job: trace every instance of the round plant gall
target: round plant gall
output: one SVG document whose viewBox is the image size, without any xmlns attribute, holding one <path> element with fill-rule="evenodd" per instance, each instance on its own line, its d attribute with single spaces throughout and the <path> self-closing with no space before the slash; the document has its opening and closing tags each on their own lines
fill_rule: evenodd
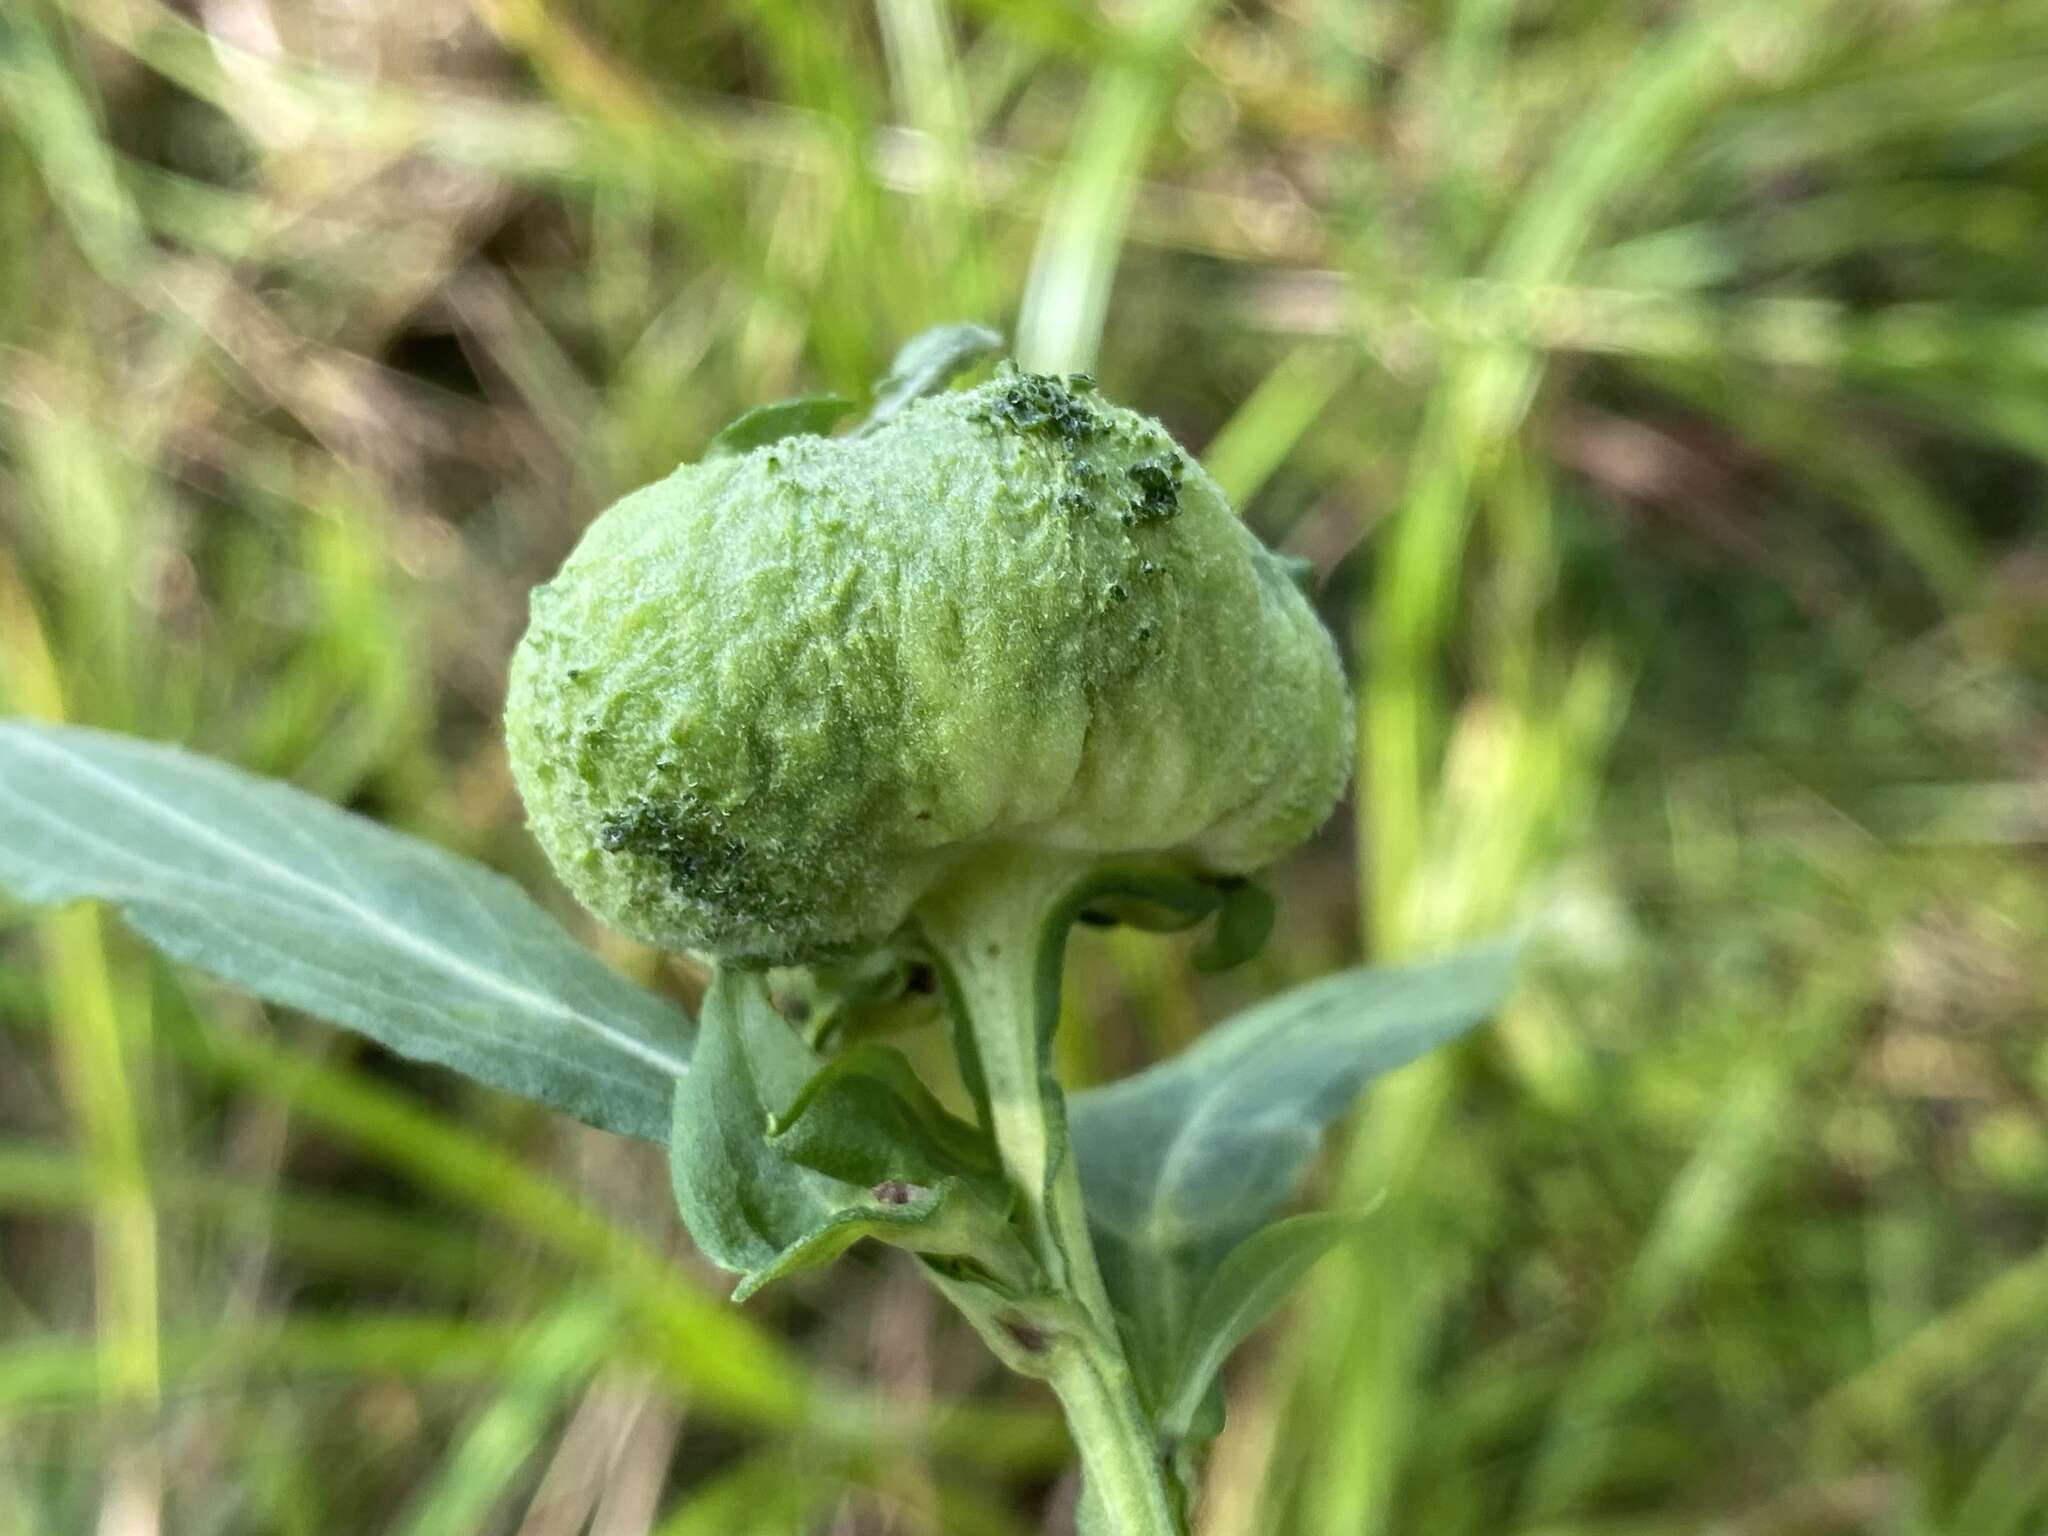
<svg viewBox="0 0 2048 1536">
<path fill-rule="evenodd" d="M 690 466 L 619 501 L 593 524 L 554 580 L 534 591 L 530 626 L 514 660 L 507 718 L 512 763 L 533 829 L 574 894 L 634 937 L 743 963 L 805 963 L 865 952 L 896 934 L 924 895 L 975 860 L 1019 848 L 1072 856 L 1078 878 L 1096 862 L 1159 855 L 1198 876 L 1248 873 L 1300 841 L 1327 816 L 1349 773 L 1348 697 L 1334 647 L 1283 562 L 1248 533 L 1210 477 L 1152 420 L 1105 402 L 1084 375 L 1055 378 L 1005 370 L 980 387 L 919 400 L 863 436 L 794 436 Z"/>
</svg>

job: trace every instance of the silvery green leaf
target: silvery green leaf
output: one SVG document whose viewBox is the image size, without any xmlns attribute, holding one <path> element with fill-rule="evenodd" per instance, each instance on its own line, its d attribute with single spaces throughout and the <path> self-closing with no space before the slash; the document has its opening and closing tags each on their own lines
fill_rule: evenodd
<svg viewBox="0 0 2048 1536">
<path fill-rule="evenodd" d="M 695 1242 L 715 1263 L 743 1277 L 734 1297 L 741 1300 L 781 1276 L 828 1263 L 863 1237 L 874 1237 L 931 1257 L 963 1263 L 1006 1283 L 1023 1284 L 1029 1265 L 1007 1222 L 1012 1196 L 983 1133 L 943 1110 L 900 1054 L 870 1043 L 826 1064 L 774 1010 L 762 977 L 723 970 L 705 999 L 692 1072 L 677 1088 L 670 1162 L 678 1205 Z"/>
<path fill-rule="evenodd" d="M 999 354 L 1005 343 L 1001 333 L 977 324 L 956 323 L 927 330 L 900 347 L 887 374 L 875 384 L 875 402 L 866 421 L 856 431 L 857 436 L 873 431 L 915 400 L 942 390 L 952 378 L 974 364 Z"/>
<path fill-rule="evenodd" d="M 1347 1109 L 1367 1082 L 1462 1034 L 1498 1007 L 1510 981 L 1514 950 L 1498 946 L 1409 967 L 1340 972 L 1262 1003 L 1213 1030 L 1180 1055 L 1121 1081 L 1074 1096 L 1069 1110 L 1073 1141 L 1093 1222 L 1169 1251 L 1226 1247 L 1265 1222 L 1294 1189 L 1328 1125 Z"/>
<path fill-rule="evenodd" d="M 707 460 L 742 454 L 794 435 L 827 435 L 838 421 L 855 409 L 852 402 L 836 395 L 794 398 L 753 407 L 729 424 L 714 437 L 703 455 Z"/>
<path fill-rule="evenodd" d="M 359 1031 L 402 1055 L 440 1064 L 622 1134 L 664 1139 L 673 1082 L 687 1071 L 689 1024 L 676 1009 L 618 976 L 570 938 L 513 883 L 482 867 L 291 788 L 172 747 L 90 729 L 0 721 L 0 886 L 30 905 L 97 899 L 116 905 L 135 929 L 167 954 L 259 996 Z"/>
<path fill-rule="evenodd" d="M 1346 1111 L 1367 1082 L 1456 1037 L 1494 1011 L 1511 980 L 1515 949 L 1504 944 L 1406 968 L 1341 972 L 1264 1002 L 1215 1029 L 1179 1056 L 1116 1083 L 1074 1096 L 1069 1105 L 1070 1134 L 1104 1278 L 1127 1329 L 1135 1365 L 1155 1406 L 1168 1398 L 1201 1294 L 1232 1248 L 1268 1222 L 1295 1189 L 1329 1125 Z"/>
</svg>

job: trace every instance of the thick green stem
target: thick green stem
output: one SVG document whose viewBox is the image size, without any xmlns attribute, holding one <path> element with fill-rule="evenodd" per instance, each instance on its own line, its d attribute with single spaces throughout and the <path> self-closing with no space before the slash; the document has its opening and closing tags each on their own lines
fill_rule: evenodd
<svg viewBox="0 0 2048 1536">
<path fill-rule="evenodd" d="M 1047 1067 L 1046 1053 L 1058 1006 L 1059 955 L 1047 954 L 1049 922 L 1082 873 L 1071 860 L 1031 852 L 990 857 L 925 901 L 920 910 L 923 928 L 945 969 L 952 1002 L 963 1027 L 963 1066 L 971 1078 L 978 1075 L 993 1138 L 1018 1198 L 1027 1240 L 1060 1291 L 1079 1300 L 1100 1325 L 1113 1320 L 1087 1235 L 1077 1171 L 1067 1155 L 1063 1098 Z"/>
<path fill-rule="evenodd" d="M 1110 1353 L 1076 1349 L 1069 1360 L 1056 1362 L 1048 1379 L 1061 1404 L 1082 1459 L 1087 1489 L 1100 1506 L 1112 1536 L 1183 1536 L 1186 1529 L 1177 1513 L 1151 1427 L 1146 1419 L 1119 1347 L 1112 1344 Z"/>
<path fill-rule="evenodd" d="M 1050 1382 L 1066 1413 L 1093 1493 L 1115 1536 L 1180 1536 L 1185 1531 L 1127 1361 L 1090 1239 L 1077 1168 L 1067 1151 L 1064 1100 L 1047 1066 L 1047 1050 L 1057 1014 L 1063 934 L 1050 926 L 1085 871 L 1069 858 L 1017 851 L 979 861 L 919 908 L 925 936 L 941 962 L 962 1031 L 963 1067 L 985 1104 L 989 1127 L 1018 1200 L 1022 1228 L 1055 1293 L 1080 1309 L 1072 1327 L 1048 1341 L 1044 1356 L 1030 1368 Z"/>
</svg>

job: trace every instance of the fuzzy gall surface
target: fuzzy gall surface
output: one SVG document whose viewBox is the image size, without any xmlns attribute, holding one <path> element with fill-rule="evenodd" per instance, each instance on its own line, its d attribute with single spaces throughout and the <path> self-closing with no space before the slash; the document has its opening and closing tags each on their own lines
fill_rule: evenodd
<svg viewBox="0 0 2048 1536">
<path fill-rule="evenodd" d="M 532 828 L 575 896 L 638 939 L 747 963 L 803 963 L 863 952 L 894 934 L 926 891 L 965 861 L 1006 845 L 1071 850 L 1080 869 L 1095 857 L 1170 852 L 1200 873 L 1245 874 L 1299 842 L 1328 815 L 1350 772 L 1349 699 L 1333 644 L 1282 563 L 1242 525 L 1213 481 L 1151 420 L 1103 401 L 1090 382 L 1006 371 L 980 387 L 921 400 L 862 438 L 794 437 L 689 467 L 624 498 L 595 521 L 556 577 L 533 593 L 531 623 L 514 659 L 506 724 L 511 759 Z"/>
</svg>

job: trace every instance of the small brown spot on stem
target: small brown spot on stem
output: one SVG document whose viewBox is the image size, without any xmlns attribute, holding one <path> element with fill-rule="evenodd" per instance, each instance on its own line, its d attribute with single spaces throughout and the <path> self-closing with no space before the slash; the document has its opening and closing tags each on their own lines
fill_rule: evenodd
<svg viewBox="0 0 2048 1536">
<path fill-rule="evenodd" d="M 999 1325 L 1010 1339 L 1027 1354 L 1037 1355 L 1045 1352 L 1050 1344 L 1045 1331 L 1019 1316 L 1011 1315 L 999 1319 Z"/>
</svg>

